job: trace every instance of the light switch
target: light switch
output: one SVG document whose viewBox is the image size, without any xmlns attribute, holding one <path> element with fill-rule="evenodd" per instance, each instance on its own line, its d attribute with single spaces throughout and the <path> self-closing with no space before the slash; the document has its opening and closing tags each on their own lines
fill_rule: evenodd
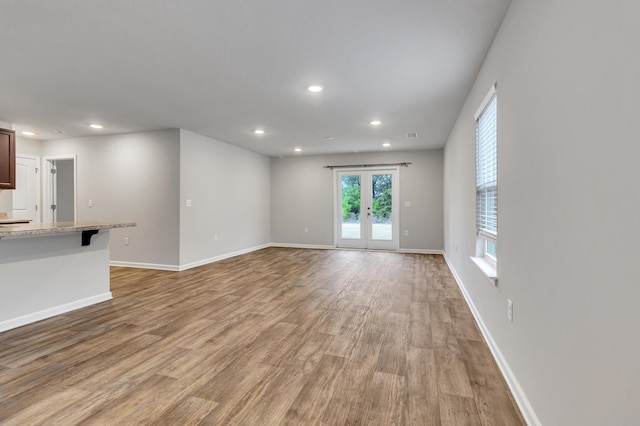
<svg viewBox="0 0 640 426">
<path fill-rule="evenodd" d="M 404 207 L 411 207 L 411 202 L 409 201 L 405 201 L 404 203 Z"/>
<path fill-rule="evenodd" d="M 93 202 L 90 198 L 88 201 L 88 207 L 91 207 L 89 208 L 93 207 Z"/>
<path fill-rule="evenodd" d="M 187 198 L 185 205 L 186 203 L 186 207 L 191 207 L 192 205 L 192 200 L 188 199 Z"/>
</svg>

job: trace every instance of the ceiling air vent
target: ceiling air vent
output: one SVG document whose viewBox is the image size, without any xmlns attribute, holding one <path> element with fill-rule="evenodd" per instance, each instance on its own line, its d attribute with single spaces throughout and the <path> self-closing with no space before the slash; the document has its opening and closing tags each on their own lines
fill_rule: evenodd
<svg viewBox="0 0 640 426">
<path fill-rule="evenodd" d="M 417 138 L 417 133 L 407 133 L 406 137 L 410 139 L 414 138 Z"/>
</svg>

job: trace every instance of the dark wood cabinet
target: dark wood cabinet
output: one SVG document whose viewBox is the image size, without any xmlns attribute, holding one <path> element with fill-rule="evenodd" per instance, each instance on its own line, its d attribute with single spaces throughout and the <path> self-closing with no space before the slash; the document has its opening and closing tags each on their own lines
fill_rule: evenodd
<svg viewBox="0 0 640 426">
<path fill-rule="evenodd" d="M 15 131 L 6 129 L 0 129 L 0 190 L 11 189 L 15 189 L 15 176 L 16 164 L 15 141 Z"/>
</svg>

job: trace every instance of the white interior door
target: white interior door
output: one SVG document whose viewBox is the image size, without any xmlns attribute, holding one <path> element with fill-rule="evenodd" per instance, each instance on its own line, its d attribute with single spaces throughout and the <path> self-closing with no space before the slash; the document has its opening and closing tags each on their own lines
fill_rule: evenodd
<svg viewBox="0 0 640 426">
<path fill-rule="evenodd" d="M 12 214 L 14 219 L 30 219 L 34 223 L 40 223 L 40 192 L 39 167 L 40 159 L 37 157 L 21 156 L 16 156 L 16 188 L 12 193 L 12 201 L 13 207 Z"/>
<path fill-rule="evenodd" d="M 43 160 L 43 169 L 44 201 L 43 222 L 47 223 L 60 222 L 71 222 L 75 221 L 77 216 L 76 179 L 77 174 L 75 156 L 62 156 L 58 157 L 45 157 Z"/>
<path fill-rule="evenodd" d="M 398 199 L 399 195 L 398 169 L 337 171 L 336 175 L 337 193 L 337 246 L 347 248 L 380 249 L 395 250 L 399 249 L 399 220 Z"/>
</svg>

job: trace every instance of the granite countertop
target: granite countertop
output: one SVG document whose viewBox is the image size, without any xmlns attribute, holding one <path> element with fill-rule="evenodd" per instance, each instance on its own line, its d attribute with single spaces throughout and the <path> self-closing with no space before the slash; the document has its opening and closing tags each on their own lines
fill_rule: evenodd
<svg viewBox="0 0 640 426">
<path fill-rule="evenodd" d="M 0 238 L 5 237 L 12 237 L 38 235 L 49 235 L 54 234 L 86 231 L 95 230 L 106 230 L 115 228 L 136 227 L 136 223 L 102 222 L 56 222 L 58 223 L 38 224 L 14 224 L 0 225 Z"/>
<path fill-rule="evenodd" d="M 18 219 L 8 218 L 8 214 L 5 212 L 0 212 L 0 224 L 8 224 L 25 223 L 29 223 L 33 220 L 29 219 Z"/>
<path fill-rule="evenodd" d="M 25 224 L 29 223 L 33 220 L 29 219 L 12 219 L 0 218 L 0 225 L 9 224 L 18 224 L 20 223 Z"/>
</svg>

